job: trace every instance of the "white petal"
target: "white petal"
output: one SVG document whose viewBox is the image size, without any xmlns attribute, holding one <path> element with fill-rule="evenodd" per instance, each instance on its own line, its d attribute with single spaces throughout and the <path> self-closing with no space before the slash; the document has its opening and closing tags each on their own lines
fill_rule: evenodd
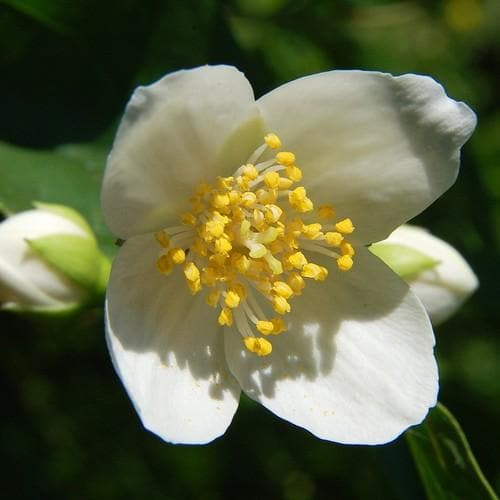
<svg viewBox="0 0 500 500">
<path fill-rule="evenodd" d="M 332 270 L 326 282 L 308 284 L 303 296 L 293 299 L 290 330 L 272 339 L 273 352 L 265 358 L 259 358 L 241 349 L 241 343 L 232 336 L 226 336 L 226 353 L 229 366 L 245 392 L 277 415 L 308 430 L 321 438 L 342 443 L 373 444 L 385 443 L 395 438 L 409 426 L 420 422 L 436 402 L 438 374 L 433 352 L 434 339 L 430 323 L 418 299 L 409 291 L 408 286 L 365 249 L 358 250 L 353 269 L 345 274 Z"/>
<path fill-rule="evenodd" d="M 444 241 L 434 236 L 424 229 L 414 226 L 404 225 L 394 231 L 385 242 L 408 246 L 425 254 L 439 262 L 434 268 L 427 270 L 408 280 L 412 290 L 420 299 L 435 325 L 443 322 L 455 313 L 478 286 L 478 279 L 468 264 L 456 249 Z"/>
<path fill-rule="evenodd" d="M 228 372 L 224 358 L 223 334 L 211 309 L 198 297 L 191 297 L 181 276 L 183 270 L 177 269 L 167 278 L 155 270 L 157 251 L 152 234 L 130 238 L 123 246 L 114 262 L 108 287 L 106 325 L 107 339 L 114 365 L 145 427 L 167 441 L 182 443 L 206 443 L 223 434 L 230 423 L 238 405 L 239 387 L 233 376 Z"/>
<path fill-rule="evenodd" d="M 8 218 L 0 224 L 0 300 L 13 302 L 27 306 L 48 306 L 81 300 L 85 292 L 60 273 L 56 271 L 42 261 L 30 248 L 26 243 L 26 239 L 34 239 L 53 234 L 67 234 L 87 237 L 86 233 L 78 226 L 66 218 L 44 210 L 36 209 L 18 213 Z"/>
<path fill-rule="evenodd" d="M 377 241 L 387 236 L 389 232 L 420 212 L 450 187 L 456 178 L 459 161 L 459 149 L 472 133 L 476 122 L 475 115 L 465 104 L 456 102 L 446 96 L 442 87 L 429 77 L 410 75 L 395 77 L 387 74 L 357 71 L 333 71 L 296 80 L 280 87 L 259 99 L 257 103 L 269 128 L 280 136 L 286 149 L 292 150 L 304 172 L 304 184 L 309 188 L 312 199 L 320 203 L 334 203 L 341 217 L 351 217 L 356 227 L 353 240 L 365 243 Z"/>
<path fill-rule="evenodd" d="M 136 89 L 128 105 L 108 161 L 103 184 L 102 203 L 106 220 L 113 233 L 123 238 L 165 227 L 179 212 L 188 208 L 187 202 L 196 184 L 202 180 L 211 181 L 215 175 L 221 175 L 241 165 L 262 139 L 260 115 L 255 105 L 252 88 L 242 73 L 229 66 L 204 67 L 176 72 L 168 75 L 152 85 Z M 238 134 L 239 149 L 237 158 L 230 154 L 220 155 L 227 142 L 234 133 Z"/>
</svg>

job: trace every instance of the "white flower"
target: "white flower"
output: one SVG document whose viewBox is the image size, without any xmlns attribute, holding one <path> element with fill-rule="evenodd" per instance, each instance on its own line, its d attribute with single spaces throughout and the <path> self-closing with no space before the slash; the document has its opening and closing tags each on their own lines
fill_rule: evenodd
<svg viewBox="0 0 500 500">
<path fill-rule="evenodd" d="M 398 77 L 374 72 L 334 71 L 292 81 L 255 101 L 249 81 L 233 67 L 219 66 L 176 72 L 134 93 L 119 129 L 105 172 L 102 200 L 105 217 L 114 234 L 125 241 L 114 262 L 107 294 L 107 338 L 114 365 L 146 428 L 170 442 L 208 443 L 225 431 L 237 407 L 240 389 L 279 416 L 325 439 L 346 443 L 380 444 L 393 439 L 409 426 L 420 422 L 436 401 L 438 374 L 433 352 L 434 336 L 426 312 L 406 284 L 365 248 L 426 208 L 454 182 L 458 171 L 459 149 L 475 127 L 475 116 L 465 104 L 448 99 L 441 86 L 428 77 L 409 75 Z"/>
<path fill-rule="evenodd" d="M 76 212 L 68 207 L 59 205 L 36 203 L 36 209 L 21 212 L 9 217 L 0 224 L 0 303 L 2 308 L 16 310 L 47 311 L 60 311 L 76 307 L 89 299 L 93 293 L 98 292 L 106 278 L 109 262 L 99 253 L 95 238 L 85 220 Z"/>
<path fill-rule="evenodd" d="M 459 252 L 446 242 L 434 236 L 424 229 L 416 226 L 404 225 L 397 229 L 385 240 L 372 246 L 371 250 L 380 257 L 397 272 L 398 263 L 391 262 L 391 258 L 387 258 L 387 250 L 394 248 L 396 252 L 417 251 L 417 260 L 422 257 L 428 259 L 430 266 L 422 265 L 421 269 L 403 271 L 398 273 L 409 284 L 413 292 L 420 298 L 434 325 L 444 322 L 455 313 L 478 286 L 478 279 L 468 264 Z"/>
</svg>

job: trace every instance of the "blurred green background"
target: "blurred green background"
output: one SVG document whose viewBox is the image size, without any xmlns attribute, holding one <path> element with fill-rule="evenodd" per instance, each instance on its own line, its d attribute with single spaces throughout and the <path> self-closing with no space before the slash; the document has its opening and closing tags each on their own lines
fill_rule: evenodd
<svg viewBox="0 0 500 500">
<path fill-rule="evenodd" d="M 49 0 L 0 0 L 0 139 L 10 145 L 0 144 L 0 191 L 4 212 L 26 209 L 32 199 L 65 203 L 83 212 L 94 227 L 107 254 L 115 252 L 99 213 L 99 181 L 117 121 L 134 86 L 151 82 L 169 71 L 209 63 L 231 63 L 243 71 L 252 83 L 257 97 L 290 79 L 318 71 L 355 68 L 430 74 L 443 84 L 451 97 L 466 101 L 479 116 L 477 132 L 463 150 L 462 171 L 454 187 L 416 220 L 456 247 L 465 256 L 479 277 L 481 287 L 459 314 L 437 329 L 437 351 L 441 372 L 441 399 L 460 421 L 484 471 L 496 489 L 500 489 L 500 326 L 498 249 L 500 242 L 500 110 L 497 97 L 500 84 L 500 2 L 496 0 L 397 1 L 285 0 L 180 1 L 138 0 L 79 1 Z M 39 322 L 0 313 L 3 353 L 0 369 L 6 405 L 1 413 L 2 491 L 4 498 L 98 499 L 102 498 L 203 499 L 243 498 L 301 500 L 329 498 L 423 499 L 424 495 L 404 439 L 376 448 L 338 445 L 321 441 L 244 399 L 229 431 L 214 443 L 201 447 L 170 446 L 143 429 L 109 361 L 103 335 L 101 309 L 94 309 L 64 320 Z M 52 169 L 51 183 L 40 182 L 39 166 Z"/>
</svg>

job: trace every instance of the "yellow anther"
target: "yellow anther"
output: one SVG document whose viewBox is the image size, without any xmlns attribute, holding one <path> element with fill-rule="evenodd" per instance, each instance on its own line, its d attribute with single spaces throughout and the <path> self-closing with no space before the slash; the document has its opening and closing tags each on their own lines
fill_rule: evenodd
<svg viewBox="0 0 500 500">
<path fill-rule="evenodd" d="M 164 248 L 168 248 L 168 247 L 170 243 L 170 238 L 168 234 L 164 231 L 159 231 L 154 234 L 154 236 L 157 242 Z"/>
<path fill-rule="evenodd" d="M 258 170 L 257 170 L 253 164 L 247 164 L 243 166 L 242 171 L 243 175 L 250 180 L 253 180 L 257 178 L 259 174 Z"/>
<path fill-rule="evenodd" d="M 209 286 L 213 286 L 216 283 L 217 279 L 217 274 L 216 270 L 212 267 L 209 266 L 202 269 L 202 274 L 201 279 L 202 283 Z"/>
<path fill-rule="evenodd" d="M 204 211 L 205 207 L 201 200 L 199 196 L 194 196 L 190 198 L 191 208 L 192 206 L 192 211 L 194 215 L 198 215 Z"/>
<path fill-rule="evenodd" d="M 197 219 L 194 215 L 189 212 L 185 212 L 181 214 L 180 218 L 183 224 L 188 225 L 194 226 L 196 224 L 197 220 Z"/>
<path fill-rule="evenodd" d="M 303 267 L 302 272 L 302 276 L 313 279 L 317 281 L 324 281 L 328 274 L 328 270 L 323 267 L 313 263 L 308 263 Z"/>
<path fill-rule="evenodd" d="M 240 297 L 235 291 L 229 290 L 226 295 L 224 302 L 226 306 L 232 309 L 238 307 L 240 303 Z"/>
<path fill-rule="evenodd" d="M 273 324 L 273 330 L 272 335 L 277 335 L 287 330 L 286 324 L 285 323 L 282 318 L 278 317 L 271 320 Z"/>
<path fill-rule="evenodd" d="M 173 268 L 173 266 L 172 262 L 170 258 L 167 254 L 162 254 L 157 260 L 157 270 L 163 274 L 169 275 Z"/>
<path fill-rule="evenodd" d="M 303 278 L 299 273 L 295 272 L 291 272 L 288 276 L 287 278 L 287 282 L 288 284 L 292 289 L 295 295 L 300 295 L 302 290 L 305 286 L 305 283 Z"/>
<path fill-rule="evenodd" d="M 278 188 L 279 184 L 279 177 L 280 179 L 279 173 L 275 171 L 270 171 L 272 172 L 267 172 L 264 176 L 264 182 L 266 186 L 273 189 Z"/>
<path fill-rule="evenodd" d="M 284 177 L 280 177 L 279 180 L 278 185 L 278 189 L 281 190 L 287 190 L 290 188 L 294 181 L 291 179 Z"/>
<path fill-rule="evenodd" d="M 255 283 L 257 287 L 264 295 L 268 295 L 271 291 L 272 286 L 270 281 L 267 279 L 264 279 L 260 280 L 256 280 Z"/>
<path fill-rule="evenodd" d="M 258 355 L 259 356 L 265 356 L 269 355 L 272 351 L 272 344 L 264 338 L 260 338 L 250 337 L 246 336 L 248 337 L 244 337 L 244 342 L 245 346 L 249 351 Z"/>
<path fill-rule="evenodd" d="M 338 232 L 345 234 L 350 234 L 354 231 L 354 227 L 352 222 L 351 219 L 347 218 L 342 220 L 335 224 L 335 227 Z"/>
<path fill-rule="evenodd" d="M 291 165 L 291 166 L 286 167 L 286 176 L 293 182 L 299 182 L 302 178 L 303 175 L 301 169 L 295 165 Z"/>
<path fill-rule="evenodd" d="M 322 236 L 321 229 L 322 229 L 322 225 L 318 223 L 311 223 L 313 224 L 304 225 L 302 229 L 302 232 L 305 237 L 309 239 L 314 239 L 318 238 Z"/>
<path fill-rule="evenodd" d="M 237 294 L 240 298 L 240 300 L 244 300 L 247 296 L 247 292 L 245 287 L 243 284 L 236 282 L 231 285 L 231 291 L 232 291 Z"/>
<path fill-rule="evenodd" d="M 332 205 L 326 204 L 325 205 L 321 205 L 317 210 L 318 217 L 321 219 L 330 219 L 334 217 L 335 213 L 334 209 Z"/>
<path fill-rule="evenodd" d="M 216 307 L 218 303 L 219 299 L 220 293 L 216 288 L 212 288 L 214 289 L 211 289 L 206 298 L 206 303 L 212 307 Z"/>
<path fill-rule="evenodd" d="M 273 321 L 259 320 L 256 325 L 257 330 L 261 333 L 265 335 L 268 335 L 272 333 L 274 329 L 274 326 L 272 322 Z"/>
<path fill-rule="evenodd" d="M 259 233 L 255 238 L 255 239 L 258 243 L 267 244 L 274 242 L 277 238 L 279 234 L 279 229 L 273 226 L 271 226 L 269 227 Z"/>
<path fill-rule="evenodd" d="M 291 307 L 286 298 L 282 297 L 278 295 L 274 295 L 276 296 L 273 296 L 273 307 L 274 309 L 277 313 L 282 315 L 287 313 L 291 311 Z"/>
<path fill-rule="evenodd" d="M 352 245 L 346 242 L 342 242 L 340 246 L 340 250 L 342 255 L 347 255 L 351 256 L 351 257 L 355 255 L 355 253 L 354 249 Z"/>
<path fill-rule="evenodd" d="M 236 179 L 236 183 L 238 187 L 242 190 L 248 190 L 249 188 L 249 178 L 245 176 L 238 176 Z"/>
<path fill-rule="evenodd" d="M 179 247 L 171 249 L 168 253 L 168 254 L 170 258 L 173 263 L 178 265 L 183 263 L 185 260 L 185 253 L 183 249 Z"/>
<path fill-rule="evenodd" d="M 224 326 L 232 326 L 233 322 L 233 317 L 231 309 L 227 307 L 223 307 L 218 317 L 218 321 L 219 325 Z"/>
<path fill-rule="evenodd" d="M 213 207 L 218 209 L 222 209 L 228 206 L 230 202 L 230 200 L 228 194 L 224 193 L 219 193 L 215 192 L 214 194 L 213 192 L 211 203 Z"/>
<path fill-rule="evenodd" d="M 236 268 L 241 274 L 245 274 L 249 269 L 250 267 L 250 263 L 249 259 L 245 255 L 241 255 L 238 259 L 235 260 L 234 264 Z"/>
<path fill-rule="evenodd" d="M 187 283 L 188 287 L 193 295 L 199 292 L 202 288 L 200 279 L 198 279 L 194 281 L 187 281 Z"/>
<path fill-rule="evenodd" d="M 307 260 L 303 253 L 299 251 L 292 254 L 288 257 L 288 260 L 293 267 L 298 269 L 302 269 L 304 265 L 308 264 L 307 263 Z"/>
<path fill-rule="evenodd" d="M 189 262 L 185 264 L 184 269 L 184 273 L 185 277 L 188 282 L 194 282 L 200 279 L 200 272 L 196 265 L 192 262 Z"/>
<path fill-rule="evenodd" d="M 273 133 L 268 133 L 264 138 L 264 140 L 268 147 L 272 149 L 277 149 L 281 147 L 281 141 L 277 135 Z"/>
<path fill-rule="evenodd" d="M 241 201 L 241 196 L 239 192 L 233 190 L 228 193 L 228 194 L 231 206 L 232 205 L 239 205 L 239 204 Z"/>
<path fill-rule="evenodd" d="M 268 204 L 272 204 L 276 202 L 278 194 L 278 190 L 276 189 L 266 189 L 260 188 L 262 189 L 258 189 L 256 193 L 257 199 L 260 203 L 265 205 Z"/>
<path fill-rule="evenodd" d="M 196 186 L 195 190 L 195 194 L 202 196 L 210 192 L 212 188 L 211 187 L 208 183 L 204 182 L 202 182 Z"/>
<path fill-rule="evenodd" d="M 283 281 L 275 281 L 273 284 L 272 290 L 276 293 L 275 294 L 285 298 L 286 299 L 290 298 L 294 293 L 293 289 L 286 283 Z"/>
<path fill-rule="evenodd" d="M 332 246 L 336 246 L 336 247 L 340 245 L 344 238 L 343 235 L 338 232 L 328 232 L 323 236 L 325 236 L 325 240 L 327 244 Z"/>
<path fill-rule="evenodd" d="M 226 238 L 222 237 L 217 239 L 216 238 L 214 246 L 215 248 L 215 252 L 219 254 L 228 255 L 228 252 L 232 250 L 232 245 L 230 241 Z"/>
<path fill-rule="evenodd" d="M 210 220 L 205 223 L 205 240 L 209 241 L 214 238 L 218 238 L 223 235 L 225 226 L 223 222 L 215 220 Z"/>
<path fill-rule="evenodd" d="M 292 166 L 295 162 L 295 155 L 291 152 L 280 152 L 276 154 L 276 160 L 278 164 L 286 166 Z"/>
<path fill-rule="evenodd" d="M 252 206 L 257 200 L 255 193 L 249 191 L 245 192 L 241 195 L 241 203 L 243 206 L 248 208 Z"/>
<path fill-rule="evenodd" d="M 313 204 L 311 200 L 306 196 L 306 191 L 303 186 L 299 186 L 294 190 L 289 192 L 289 202 L 291 206 L 300 212 L 307 212 L 313 210 Z"/>
<path fill-rule="evenodd" d="M 234 178 L 232 176 L 228 177 L 217 177 L 217 188 L 221 190 L 229 190 L 231 189 L 234 182 Z"/>
<path fill-rule="evenodd" d="M 347 255 L 343 255 L 337 259 L 336 260 L 338 268 L 342 271 L 347 271 L 351 269 L 353 265 L 353 261 L 351 256 Z"/>
<path fill-rule="evenodd" d="M 264 215 L 265 217 L 266 222 L 270 223 L 274 223 L 278 221 L 282 215 L 283 211 L 279 206 L 273 204 L 269 204 L 267 205 L 266 206 L 266 210 Z"/>
<path fill-rule="evenodd" d="M 203 239 L 196 237 L 191 247 L 198 255 L 202 256 L 206 256 L 208 252 L 207 246 L 206 245 Z"/>
</svg>

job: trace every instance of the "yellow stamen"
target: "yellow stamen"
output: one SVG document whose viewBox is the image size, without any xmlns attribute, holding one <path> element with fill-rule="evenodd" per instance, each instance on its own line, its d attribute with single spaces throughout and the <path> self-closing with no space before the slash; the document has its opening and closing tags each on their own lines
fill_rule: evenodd
<svg viewBox="0 0 500 500">
<path fill-rule="evenodd" d="M 335 227 L 337 231 L 343 234 L 350 234 L 354 231 L 354 227 L 351 220 L 352 219 L 346 218 L 335 224 Z"/>
<path fill-rule="evenodd" d="M 189 200 L 191 210 L 180 215 L 180 220 L 189 228 L 169 227 L 153 235 L 161 250 L 155 264 L 159 272 L 168 276 L 176 265 L 181 265 L 188 290 L 193 294 L 205 290 L 204 301 L 218 311 L 217 319 L 218 325 L 232 327 L 240 333 L 248 350 L 260 356 L 271 354 L 272 344 L 264 338 L 251 336 L 253 324 L 261 336 L 277 335 L 287 330 L 283 316 L 291 311 L 290 300 L 304 293 L 307 280 L 324 281 L 328 275 L 327 268 L 314 263 L 314 252 L 330 257 L 343 272 L 352 268 L 355 250 L 348 237 L 354 229 L 351 219 L 336 220 L 332 205 L 320 205 L 315 218 L 312 212 L 314 205 L 301 181 L 303 172 L 295 163 L 295 155 L 288 151 L 277 152 L 274 158 L 269 159 L 269 149 L 281 149 L 281 142 L 275 134 L 268 134 L 246 163 L 237 167 L 232 176 L 216 178 L 213 184 L 203 182 L 197 185 Z M 273 319 L 265 319 L 272 309 L 279 315 Z"/>
<path fill-rule="evenodd" d="M 277 149 L 281 147 L 281 141 L 277 135 L 273 133 L 268 133 L 264 138 L 264 140 L 268 147 L 272 149 Z"/>
<path fill-rule="evenodd" d="M 246 336 L 244 340 L 245 347 L 251 352 L 255 353 L 259 356 L 265 356 L 269 355 L 272 351 L 272 344 L 264 338 L 260 338 L 250 337 Z"/>
</svg>

